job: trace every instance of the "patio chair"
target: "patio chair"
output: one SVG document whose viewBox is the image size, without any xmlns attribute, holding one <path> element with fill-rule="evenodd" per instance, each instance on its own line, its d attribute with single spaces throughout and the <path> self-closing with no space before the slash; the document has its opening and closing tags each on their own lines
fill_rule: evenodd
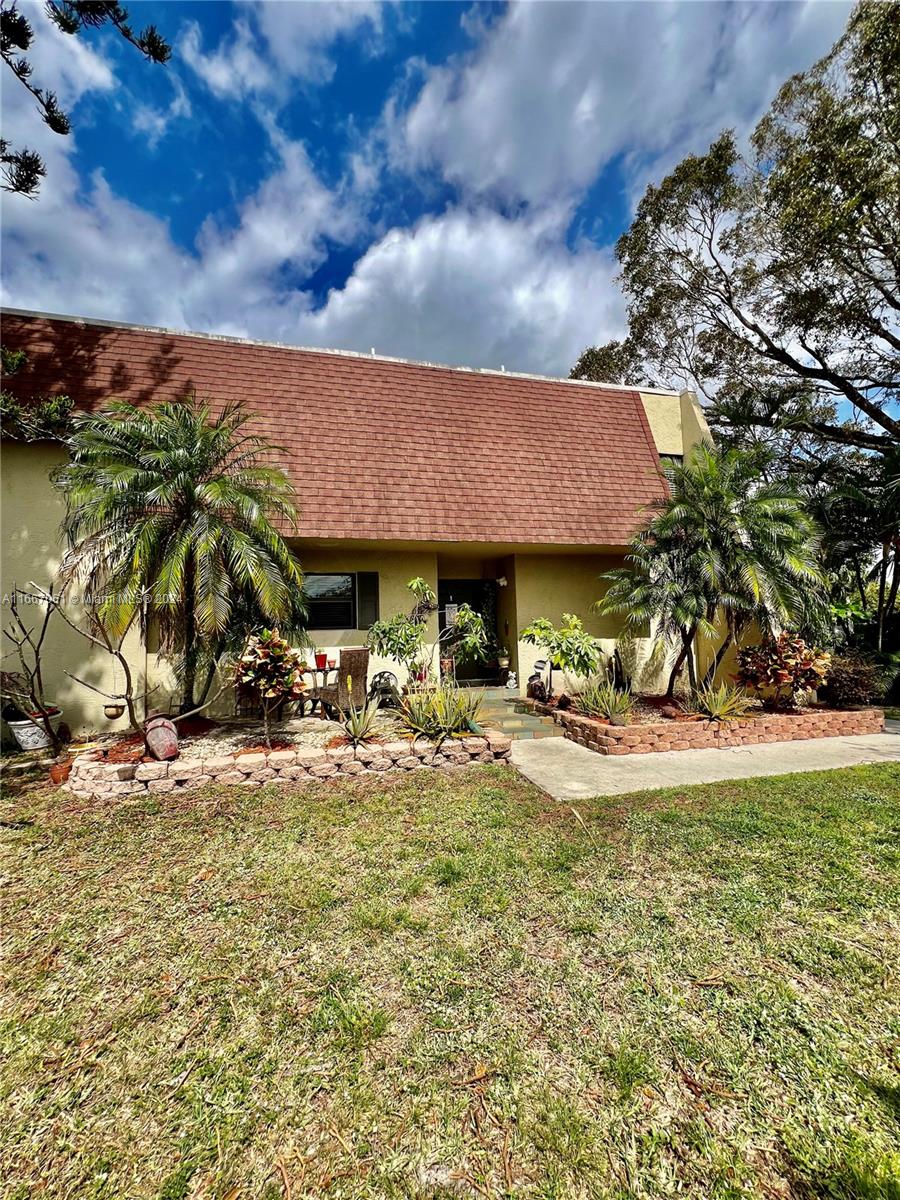
<svg viewBox="0 0 900 1200">
<path fill-rule="evenodd" d="M 355 708 L 362 707 L 366 703 L 368 665 L 370 650 L 366 647 L 341 649 L 336 683 L 318 687 L 309 693 L 307 699 L 320 702 L 323 712 L 346 712 L 351 705 Z"/>
</svg>

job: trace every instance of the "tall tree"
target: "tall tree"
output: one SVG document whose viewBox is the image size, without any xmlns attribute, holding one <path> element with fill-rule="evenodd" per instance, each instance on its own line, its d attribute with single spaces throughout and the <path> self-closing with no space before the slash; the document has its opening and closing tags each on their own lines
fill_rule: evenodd
<svg viewBox="0 0 900 1200">
<path fill-rule="evenodd" d="M 235 404 L 213 416 L 207 405 L 191 400 L 145 408 L 119 402 L 99 414 L 79 414 L 67 443 L 71 458 L 55 479 L 68 504 L 64 527 L 71 547 L 62 564 L 63 580 L 82 579 L 93 594 L 105 594 L 101 615 L 113 629 L 128 622 L 146 595 L 159 622 L 162 646 L 180 655 L 183 674 L 183 712 L 193 707 L 198 666 L 209 643 L 223 645 L 237 622 L 274 624 L 295 614 L 302 583 L 300 567 L 280 533 L 279 524 L 293 528 L 296 518 L 290 483 L 282 470 L 270 464 L 274 447 L 245 428 L 249 415 Z"/>
<path fill-rule="evenodd" d="M 687 157 L 660 185 L 647 188 L 632 225 L 616 246 L 630 318 L 624 360 L 641 362 L 646 376 L 689 379 L 712 403 L 711 424 L 729 429 L 736 421 L 760 427 L 803 431 L 839 444 L 888 452 L 900 438 L 900 5 L 862 2 L 853 12 L 845 34 L 824 59 L 786 83 L 752 137 L 748 156 L 741 156 L 732 132 L 724 132 L 704 155 Z M 601 361 L 624 358 L 621 344 L 597 348 Z"/>
<path fill-rule="evenodd" d="M 671 464 L 665 469 L 670 491 L 633 542 L 627 564 L 600 577 L 611 585 L 596 607 L 602 613 L 624 615 L 632 632 L 656 619 L 661 635 L 679 648 L 668 686 L 671 695 L 680 666 L 687 661 L 692 684 L 697 637 L 702 635 L 715 647 L 702 682 L 711 683 L 726 653 L 752 621 L 766 631 L 784 622 L 803 622 L 817 602 L 815 590 L 820 578 L 817 562 L 818 538 L 797 494 L 783 482 L 761 482 L 756 456 L 700 445 L 680 464 Z"/>
<path fill-rule="evenodd" d="M 123 39 L 135 47 L 147 60 L 157 63 L 167 63 L 172 51 L 153 24 L 136 33 L 128 23 L 128 13 L 120 4 L 106 0 L 49 0 L 45 5 L 46 14 L 62 32 L 72 35 L 109 25 L 115 28 Z M 71 132 L 69 118 L 61 108 L 53 91 L 31 82 L 32 67 L 25 55 L 32 45 L 34 32 L 31 24 L 14 3 L 0 3 L 0 56 L 16 77 L 32 96 L 45 124 L 55 133 L 64 136 Z M 0 185 L 4 190 L 35 197 L 47 169 L 39 154 L 29 149 L 15 149 L 5 139 L 0 138 Z"/>
</svg>

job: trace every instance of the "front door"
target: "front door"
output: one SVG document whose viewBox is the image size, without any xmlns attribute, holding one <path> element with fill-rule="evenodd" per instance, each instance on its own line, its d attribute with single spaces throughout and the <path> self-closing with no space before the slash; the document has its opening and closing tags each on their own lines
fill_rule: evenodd
<svg viewBox="0 0 900 1200">
<path fill-rule="evenodd" d="M 467 604 L 484 618 L 490 645 L 488 659 L 493 659 L 496 634 L 495 625 L 496 619 L 495 580 L 479 580 L 451 579 L 438 581 L 439 628 L 442 632 L 448 623 L 447 616 L 448 607 L 452 618 L 453 606 Z M 470 661 L 456 664 L 456 679 L 461 682 L 483 681 L 490 682 L 497 678 L 496 661 Z"/>
</svg>

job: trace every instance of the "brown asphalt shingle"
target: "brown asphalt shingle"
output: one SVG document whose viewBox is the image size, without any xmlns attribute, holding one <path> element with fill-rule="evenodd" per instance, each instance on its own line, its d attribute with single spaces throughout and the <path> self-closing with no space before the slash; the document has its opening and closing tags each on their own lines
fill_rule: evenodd
<svg viewBox="0 0 900 1200">
<path fill-rule="evenodd" d="M 215 404 L 242 399 L 254 413 L 254 427 L 285 450 L 284 460 L 297 489 L 301 517 L 298 535 L 311 537 L 620 546 L 640 522 L 640 509 L 662 493 L 657 454 L 637 391 L 457 369 L 208 337 L 5 313 L 2 328 L 3 346 L 27 350 L 29 367 L 6 382 L 21 397 L 66 392 L 82 407 L 96 407 L 113 397 L 144 403 L 182 397 L 191 391 Z"/>
</svg>

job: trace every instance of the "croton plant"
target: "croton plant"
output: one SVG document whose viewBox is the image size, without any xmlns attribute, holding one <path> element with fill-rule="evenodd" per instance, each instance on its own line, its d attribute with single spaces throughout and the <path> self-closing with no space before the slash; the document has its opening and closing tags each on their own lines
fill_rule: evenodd
<svg viewBox="0 0 900 1200">
<path fill-rule="evenodd" d="M 294 648 L 274 629 L 262 631 L 260 635 L 251 637 L 236 666 L 236 680 L 243 687 L 253 692 L 260 699 L 265 727 L 266 744 L 270 746 L 269 727 L 269 715 L 284 702 L 298 698 L 303 694 L 304 686 L 301 668 L 302 657 L 300 651 Z"/>
<path fill-rule="evenodd" d="M 762 695 L 765 707 L 780 708 L 791 706 L 798 691 L 815 691 L 824 683 L 828 673 L 830 655 L 809 645 L 798 634 L 786 631 L 776 637 L 770 636 L 758 644 L 741 648 L 738 653 L 737 683 Z"/>
</svg>

